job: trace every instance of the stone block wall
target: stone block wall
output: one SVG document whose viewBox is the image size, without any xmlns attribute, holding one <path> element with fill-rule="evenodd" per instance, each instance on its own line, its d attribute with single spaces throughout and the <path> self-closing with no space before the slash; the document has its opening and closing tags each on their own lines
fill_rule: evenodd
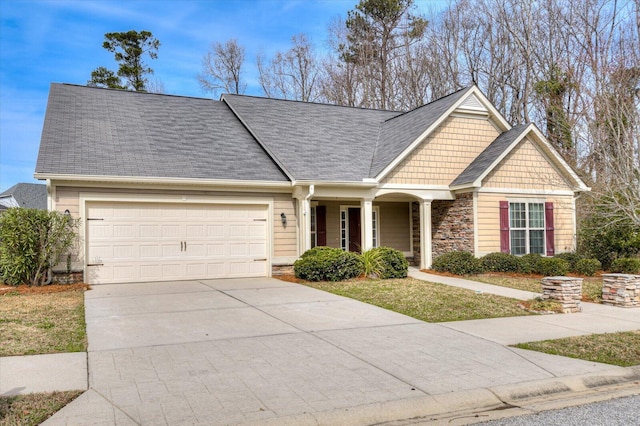
<svg viewBox="0 0 640 426">
<path fill-rule="evenodd" d="M 53 271 L 52 284 L 69 284 L 84 283 L 84 271 L 73 271 L 69 272 L 65 271 Z"/>
<path fill-rule="evenodd" d="M 458 194 L 454 201 L 436 200 L 432 201 L 432 248 L 433 258 L 452 251 L 463 251 L 474 252 L 473 193 Z"/>
<path fill-rule="evenodd" d="M 582 286 L 582 278 L 565 277 L 560 276 L 558 277 L 546 277 L 542 279 L 543 299 L 560 302 L 564 313 L 570 313 L 581 312 Z"/>
<path fill-rule="evenodd" d="M 452 251 L 463 251 L 474 252 L 473 193 L 459 194 L 455 200 L 434 200 L 431 204 L 432 230 L 432 259 Z M 412 217 L 413 247 L 414 257 L 410 263 L 414 266 L 418 266 L 420 262 L 420 204 L 414 201 L 411 205 Z"/>
<path fill-rule="evenodd" d="M 627 308 L 640 307 L 640 275 L 618 274 L 603 274 L 603 278 L 602 303 L 604 304 Z"/>
</svg>

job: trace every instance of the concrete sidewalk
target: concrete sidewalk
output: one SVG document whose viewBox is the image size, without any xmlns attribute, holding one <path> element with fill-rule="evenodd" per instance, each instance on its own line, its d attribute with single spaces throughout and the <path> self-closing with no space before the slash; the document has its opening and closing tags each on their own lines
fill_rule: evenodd
<svg viewBox="0 0 640 426">
<path fill-rule="evenodd" d="M 640 310 L 585 304 L 581 314 L 537 316 L 429 324 L 386 310 L 307 287 L 271 279 L 241 279 L 95 286 L 85 294 L 87 329 L 89 340 L 89 390 L 47 421 L 47 425 L 86 424 L 368 424 L 414 418 L 429 418 L 522 404 L 534 398 L 591 394 L 640 380 L 640 368 L 623 368 L 515 349 L 503 345 L 519 342 L 585 334 L 640 329 Z M 483 284 L 456 279 L 456 285 L 487 293 L 502 290 Z"/>
</svg>

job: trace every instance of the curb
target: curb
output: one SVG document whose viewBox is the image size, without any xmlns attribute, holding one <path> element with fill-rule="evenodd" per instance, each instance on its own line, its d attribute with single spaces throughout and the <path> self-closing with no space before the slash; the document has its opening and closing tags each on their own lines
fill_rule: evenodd
<svg viewBox="0 0 640 426">
<path fill-rule="evenodd" d="M 606 372 L 539 380 L 520 384 L 504 385 L 494 387 L 412 398 L 365 405 L 329 411 L 265 419 L 258 422 L 242 423 L 249 425 L 331 425 L 339 424 L 362 425 L 390 425 L 397 426 L 415 424 L 468 424 L 583 404 L 627 396 L 640 394 L 640 366 L 624 368 L 616 368 Z"/>
</svg>

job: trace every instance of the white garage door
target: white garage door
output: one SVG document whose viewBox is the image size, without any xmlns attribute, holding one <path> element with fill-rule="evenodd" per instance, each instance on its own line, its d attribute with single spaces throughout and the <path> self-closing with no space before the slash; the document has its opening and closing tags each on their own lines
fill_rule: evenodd
<svg viewBox="0 0 640 426">
<path fill-rule="evenodd" d="M 87 280 L 91 283 L 106 283 L 180 280 L 193 279 L 267 276 L 267 206 L 240 205 L 172 204 L 146 203 L 97 203 L 87 203 L 86 229 L 87 245 Z"/>
</svg>

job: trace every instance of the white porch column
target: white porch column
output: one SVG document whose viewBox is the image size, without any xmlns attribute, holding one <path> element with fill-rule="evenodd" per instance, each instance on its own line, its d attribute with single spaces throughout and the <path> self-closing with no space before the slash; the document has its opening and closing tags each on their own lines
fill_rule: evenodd
<svg viewBox="0 0 640 426">
<path fill-rule="evenodd" d="M 362 248 L 362 252 L 364 252 L 372 248 L 373 248 L 373 227 L 372 229 L 373 216 L 372 199 L 366 198 L 361 200 L 361 231 L 363 247 Z"/>
<path fill-rule="evenodd" d="M 303 223 L 302 230 L 303 235 L 302 242 L 303 242 L 302 247 L 301 254 L 307 250 L 311 248 L 311 223 L 310 204 L 310 200 L 307 198 L 301 200 L 302 213 L 301 211 L 302 225 Z"/>
<path fill-rule="evenodd" d="M 431 206 L 431 200 L 423 200 L 420 204 L 420 253 L 421 257 L 420 264 L 420 269 L 425 269 L 431 267 L 432 259 L 432 229 Z"/>
</svg>

